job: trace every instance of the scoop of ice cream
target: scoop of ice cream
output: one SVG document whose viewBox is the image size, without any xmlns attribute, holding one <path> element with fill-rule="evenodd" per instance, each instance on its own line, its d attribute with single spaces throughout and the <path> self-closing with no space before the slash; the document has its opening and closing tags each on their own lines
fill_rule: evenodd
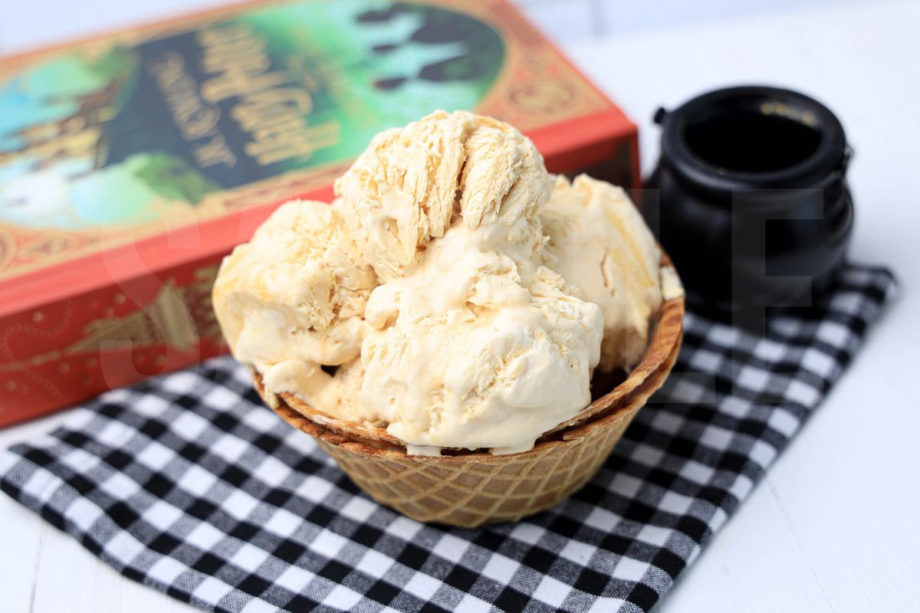
<svg viewBox="0 0 920 613">
<path fill-rule="evenodd" d="M 656 241 L 632 202 L 621 188 L 581 175 L 572 183 L 561 177 L 557 179 L 550 198 L 540 213 L 544 231 L 550 240 L 544 253 L 545 263 L 561 274 L 566 281 L 578 289 L 581 297 L 600 306 L 604 320 L 604 331 L 599 368 L 605 370 L 633 367 L 642 356 L 648 341 L 650 319 L 660 306 L 662 298 L 659 270 L 661 253 Z"/>
<path fill-rule="evenodd" d="M 414 446 L 489 448 L 497 454 L 527 450 L 541 434 L 573 416 L 590 402 L 589 377 L 598 359 L 603 322 L 599 307 L 570 295 L 561 276 L 542 266 L 523 276 L 533 280 L 525 285 L 518 263 L 498 250 L 483 249 L 483 230 L 457 225 L 429 246 L 413 274 L 381 285 L 372 293 L 364 315 L 376 331 L 366 336 L 361 352 L 365 375 L 358 402 L 364 417 L 377 417 L 387 422 L 389 433 Z"/>
<path fill-rule="evenodd" d="M 542 158 L 529 140 L 509 125 L 464 111 L 449 113 L 439 111 L 401 128 L 388 130 L 376 136 L 347 172 L 335 184 L 336 194 L 340 197 L 348 230 L 363 248 L 368 259 L 382 281 L 401 276 L 417 264 L 419 257 L 430 240 L 444 236 L 458 216 L 471 229 L 489 224 L 502 240 L 518 244 L 536 244 L 542 237 L 536 212 L 548 197 L 552 182 L 543 165 Z"/>
<path fill-rule="evenodd" d="M 213 291 L 212 299 L 216 314 L 230 348 L 236 358 L 267 373 L 274 367 L 285 362 L 298 362 L 302 368 L 319 370 L 319 366 L 343 364 L 358 357 L 366 325 L 363 320 L 365 304 L 376 283 L 374 272 L 362 259 L 350 237 L 345 233 L 340 215 L 335 208 L 319 202 L 293 201 L 282 206 L 258 229 L 250 242 L 239 246 L 222 263 Z"/>
</svg>

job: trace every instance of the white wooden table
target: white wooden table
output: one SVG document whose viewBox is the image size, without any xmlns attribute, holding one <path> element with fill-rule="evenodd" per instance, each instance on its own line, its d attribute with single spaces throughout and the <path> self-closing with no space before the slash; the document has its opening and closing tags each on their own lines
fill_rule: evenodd
<svg viewBox="0 0 920 613">
<path fill-rule="evenodd" d="M 857 154 L 850 175 L 857 206 L 857 222 L 851 256 L 862 261 L 892 264 L 902 283 L 901 293 L 850 368 L 812 420 L 770 470 L 765 479 L 684 576 L 659 609 L 664 612 L 918 611 L 920 600 L 920 528 L 916 519 L 920 500 L 920 367 L 920 98 L 920 2 L 834 4 L 816 1 L 806 10 L 763 11 L 763 2 L 747 0 L 760 9 L 752 16 L 680 25 L 665 17 L 666 30 L 642 28 L 616 36 L 597 36 L 596 27 L 558 21 L 569 14 L 548 0 L 524 0 L 538 21 L 544 18 L 574 59 L 641 124 L 644 168 L 648 171 L 657 154 L 657 134 L 649 119 L 657 105 L 674 106 L 694 94 L 710 87 L 748 82 L 764 82 L 801 89 L 828 103 L 842 118 Z M 5 497 L 0 498 L 0 610 L 7 612 L 189 611 L 190 607 L 121 577 L 70 539 Z M 0 50 L 6 51 L 93 29 L 131 23 L 204 1 L 163 0 L 154 7 L 114 0 L 79 2 L 33 0 L 17 8 L 12 0 L 0 4 Z M 53 427 L 62 415 L 0 432 L 1 446 Z M 628 10 L 615 0 L 605 22 L 607 29 L 617 33 L 616 10 Z M 579 27 L 592 27 L 590 39 L 576 35 Z M 710 11 L 720 0 L 701 2 Z"/>
</svg>

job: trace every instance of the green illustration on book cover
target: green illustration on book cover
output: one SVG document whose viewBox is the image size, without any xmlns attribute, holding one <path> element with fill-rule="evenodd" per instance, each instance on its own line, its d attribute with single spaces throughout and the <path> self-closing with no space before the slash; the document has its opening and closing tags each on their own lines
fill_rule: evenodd
<svg viewBox="0 0 920 613">
<path fill-rule="evenodd" d="M 506 54 L 502 39 L 490 25 L 458 12 L 434 6 L 402 2 L 303 0 L 257 7 L 197 29 L 90 54 L 67 51 L 47 57 L 11 74 L 0 74 L 0 221 L 24 227 L 75 230 L 101 226 L 132 226 L 158 220 L 177 208 L 196 207 L 209 194 L 290 172 L 352 159 L 377 131 L 403 124 L 436 109 L 474 108 L 496 81 Z"/>
</svg>

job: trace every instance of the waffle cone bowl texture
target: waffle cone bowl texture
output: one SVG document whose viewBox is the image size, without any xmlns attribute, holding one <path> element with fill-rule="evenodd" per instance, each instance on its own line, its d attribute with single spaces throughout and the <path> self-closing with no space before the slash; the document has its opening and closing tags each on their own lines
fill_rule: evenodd
<svg viewBox="0 0 920 613">
<path fill-rule="evenodd" d="M 656 317 L 650 341 L 638 365 L 616 384 L 612 378 L 596 375 L 592 383 L 595 400 L 575 417 L 544 434 L 528 452 L 497 456 L 485 450 L 446 450 L 439 456 L 408 455 L 405 445 L 380 426 L 346 422 L 328 417 L 290 393 L 276 395 L 266 390 L 258 373 L 254 375 L 256 388 L 267 404 L 291 425 L 314 437 L 320 446 L 360 488 L 378 502 L 419 521 L 471 528 L 487 523 L 514 521 L 551 507 L 581 488 L 599 469 L 640 408 L 663 383 L 676 360 L 683 334 L 684 297 L 673 297 L 663 302 Z"/>
</svg>

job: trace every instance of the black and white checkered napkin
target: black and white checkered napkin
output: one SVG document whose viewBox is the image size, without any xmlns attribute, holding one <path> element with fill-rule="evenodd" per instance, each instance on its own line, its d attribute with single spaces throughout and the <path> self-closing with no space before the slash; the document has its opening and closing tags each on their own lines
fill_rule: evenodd
<svg viewBox="0 0 920 613">
<path fill-rule="evenodd" d="M 1 489 L 76 539 L 126 576 L 201 607 L 223 611 L 313 610 L 398 611 L 646 611 L 655 604 L 744 498 L 842 372 L 893 287 L 892 274 L 881 268 L 848 266 L 831 297 L 807 315 L 773 318 L 765 339 L 692 315 L 687 316 L 684 348 L 669 382 L 640 413 L 595 479 L 568 501 L 519 523 L 467 530 L 422 525 L 376 504 L 357 489 L 307 435 L 292 429 L 262 405 L 252 390 L 248 373 L 226 357 L 105 395 L 73 413 L 65 426 L 40 439 L 16 446 L 0 457 Z"/>
</svg>

